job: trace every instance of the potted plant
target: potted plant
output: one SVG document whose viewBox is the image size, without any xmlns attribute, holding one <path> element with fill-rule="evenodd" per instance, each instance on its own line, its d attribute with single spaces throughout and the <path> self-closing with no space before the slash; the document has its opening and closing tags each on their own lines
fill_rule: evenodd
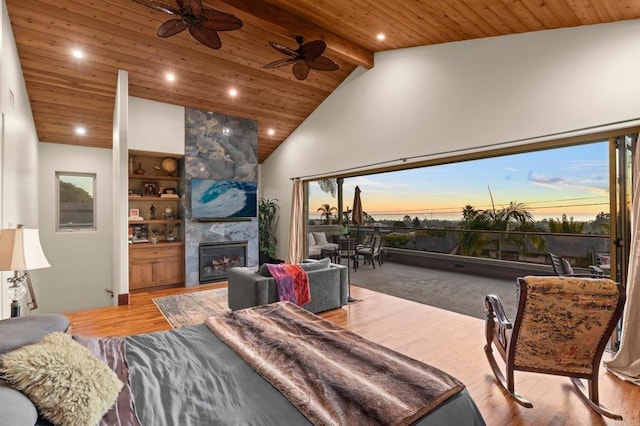
<svg viewBox="0 0 640 426">
<path fill-rule="evenodd" d="M 277 225 L 277 214 L 279 207 L 277 199 L 272 199 L 260 198 L 258 205 L 259 257 L 259 263 L 261 264 L 273 261 L 276 255 L 277 243 L 276 233 Z"/>
</svg>

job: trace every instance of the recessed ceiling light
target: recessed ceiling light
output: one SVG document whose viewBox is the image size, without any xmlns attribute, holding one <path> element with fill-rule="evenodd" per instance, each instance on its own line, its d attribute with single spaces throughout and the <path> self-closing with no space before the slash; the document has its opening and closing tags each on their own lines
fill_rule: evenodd
<svg viewBox="0 0 640 426">
<path fill-rule="evenodd" d="M 275 134 L 275 130 L 273 128 L 269 128 L 267 132 L 269 134 L 267 135 L 273 136 Z"/>
<path fill-rule="evenodd" d="M 172 73 L 167 73 L 165 76 L 166 80 L 171 82 L 175 81 L 175 75 Z"/>
<path fill-rule="evenodd" d="M 236 97 L 238 94 L 237 90 L 235 88 L 231 88 L 229 91 L 229 95 L 232 97 Z"/>
<path fill-rule="evenodd" d="M 72 52 L 72 54 L 75 58 L 82 59 L 84 58 L 84 54 L 81 50 L 77 49 L 74 49 Z"/>
<path fill-rule="evenodd" d="M 75 128 L 75 133 L 78 135 L 86 135 L 86 129 L 84 127 L 80 126 L 79 126 Z"/>
<path fill-rule="evenodd" d="M 386 40 L 384 39 L 386 38 L 385 34 L 381 33 L 379 33 L 376 35 L 376 39 L 380 41 Z"/>
</svg>

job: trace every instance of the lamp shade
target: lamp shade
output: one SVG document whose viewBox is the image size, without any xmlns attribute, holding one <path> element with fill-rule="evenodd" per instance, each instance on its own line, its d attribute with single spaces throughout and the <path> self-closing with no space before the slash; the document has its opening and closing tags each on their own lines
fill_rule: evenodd
<svg viewBox="0 0 640 426">
<path fill-rule="evenodd" d="M 37 229 L 26 229 L 19 224 L 17 229 L 4 229 L 0 230 L 0 271 L 22 271 L 45 268 L 51 266 L 44 255 L 39 238 L 39 234 Z"/>
</svg>

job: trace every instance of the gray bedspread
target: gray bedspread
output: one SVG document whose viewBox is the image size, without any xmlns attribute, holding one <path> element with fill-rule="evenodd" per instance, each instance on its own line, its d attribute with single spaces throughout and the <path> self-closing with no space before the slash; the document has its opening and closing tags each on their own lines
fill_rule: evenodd
<svg viewBox="0 0 640 426">
<path fill-rule="evenodd" d="M 142 425 L 309 425 L 309 421 L 276 389 L 259 375 L 232 350 L 217 338 L 204 324 L 166 331 L 126 337 L 126 356 L 129 369 L 129 379 L 135 409 Z M 475 404 L 465 389 L 448 400 L 417 423 L 421 425 L 481 425 L 485 424 Z"/>
</svg>

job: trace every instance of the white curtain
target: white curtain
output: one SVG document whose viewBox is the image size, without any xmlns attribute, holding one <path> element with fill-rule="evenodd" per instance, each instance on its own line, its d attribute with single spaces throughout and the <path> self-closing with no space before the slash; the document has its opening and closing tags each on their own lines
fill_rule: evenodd
<svg viewBox="0 0 640 426">
<path fill-rule="evenodd" d="M 305 215 L 303 210 L 304 206 L 304 193 L 302 179 L 295 179 L 293 183 L 292 199 L 289 234 L 289 247 L 286 259 L 287 264 L 298 263 L 302 261 L 304 254 L 304 219 Z"/>
<path fill-rule="evenodd" d="M 633 193 L 631 228 L 631 235 L 632 243 L 630 249 L 630 256 L 626 294 L 627 298 L 622 320 L 622 339 L 618 352 L 612 360 L 605 363 L 606 368 L 611 372 L 622 379 L 640 386 L 640 288 L 636 282 L 640 277 L 640 225 L 640 169 L 640 152 L 637 141 L 633 147 L 632 161 Z"/>
</svg>

